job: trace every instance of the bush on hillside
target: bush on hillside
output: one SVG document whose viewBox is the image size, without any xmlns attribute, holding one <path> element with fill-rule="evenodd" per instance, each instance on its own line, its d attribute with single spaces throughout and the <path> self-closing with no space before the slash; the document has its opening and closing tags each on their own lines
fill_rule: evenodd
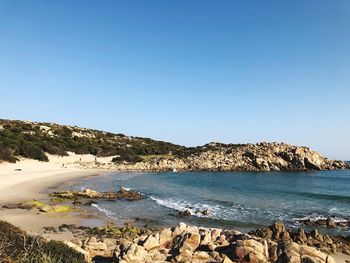
<svg viewBox="0 0 350 263">
<path fill-rule="evenodd" d="M 123 162 L 134 163 L 141 162 L 143 159 L 139 156 L 136 154 L 132 152 L 125 151 L 121 151 L 119 156 L 113 158 L 112 161 L 112 162 L 119 163 Z"/>
<path fill-rule="evenodd" d="M 48 142 L 44 141 L 41 143 L 41 147 L 43 151 L 53 155 L 68 156 L 68 153 L 62 148 L 64 147 L 56 146 Z"/>
<path fill-rule="evenodd" d="M 27 142 L 23 142 L 19 150 L 21 156 L 30 158 L 42 161 L 48 161 L 48 157 L 46 155 L 43 150 L 36 145 L 29 141 L 25 141 Z"/>
<path fill-rule="evenodd" d="M 9 162 L 14 163 L 18 160 L 15 156 L 15 152 L 16 152 L 15 148 L 8 147 L 3 145 L 4 144 L 0 143 L 0 160 L 3 160 Z"/>
</svg>

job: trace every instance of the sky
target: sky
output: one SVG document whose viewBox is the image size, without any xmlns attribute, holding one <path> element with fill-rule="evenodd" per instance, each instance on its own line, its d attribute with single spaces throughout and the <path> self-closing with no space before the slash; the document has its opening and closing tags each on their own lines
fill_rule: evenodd
<svg viewBox="0 0 350 263">
<path fill-rule="evenodd" d="M 350 160 L 350 1 L 308 0 L 265 1 L 257 0 L 226 0 L 126 1 L 58 0 L 54 1 L 0 0 L 0 118 L 52 122 L 123 133 L 128 135 L 149 137 L 189 146 L 200 145 L 213 141 L 228 143 L 252 143 L 264 141 L 275 141 L 308 146 L 331 158 Z"/>
</svg>

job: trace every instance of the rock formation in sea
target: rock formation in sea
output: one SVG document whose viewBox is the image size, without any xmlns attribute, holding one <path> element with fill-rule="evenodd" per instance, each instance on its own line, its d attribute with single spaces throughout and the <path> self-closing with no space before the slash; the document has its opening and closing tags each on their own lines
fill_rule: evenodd
<svg viewBox="0 0 350 263">
<path fill-rule="evenodd" d="M 72 191 L 54 192 L 50 194 L 51 197 L 67 199 L 75 200 L 79 199 L 83 199 L 108 200 L 116 200 L 121 199 L 131 201 L 140 200 L 144 198 L 140 193 L 133 191 L 129 191 L 122 187 L 119 191 L 115 192 L 101 192 L 87 188 L 81 191 Z"/>
</svg>

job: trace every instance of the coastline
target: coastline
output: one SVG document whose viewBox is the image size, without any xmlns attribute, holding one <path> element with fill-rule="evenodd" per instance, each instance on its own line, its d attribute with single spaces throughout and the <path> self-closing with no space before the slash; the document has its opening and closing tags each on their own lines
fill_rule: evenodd
<svg viewBox="0 0 350 263">
<path fill-rule="evenodd" d="M 50 156 L 50 162 L 45 163 L 26 159 L 14 164 L 4 163 L 0 164 L 0 179 L 3 183 L 0 186 L 0 205 L 17 203 L 40 198 L 43 199 L 47 198 L 47 193 L 53 189 L 62 188 L 65 183 L 69 184 L 73 181 L 78 181 L 85 178 L 113 171 L 109 169 L 105 169 L 87 168 L 94 167 L 95 157 L 74 154 L 67 157 L 62 157 Z M 57 228 L 63 224 L 69 224 L 82 225 L 91 227 L 104 225 L 108 220 L 107 216 L 100 213 L 92 209 L 81 210 L 76 212 L 58 213 L 38 213 L 37 211 L 21 209 L 0 209 L 0 220 L 7 221 L 21 228 L 29 233 L 40 235 L 48 239 L 53 239 L 63 241 L 70 241 L 74 239 L 72 232 L 46 233 L 42 231 L 43 227 L 51 226 Z M 332 256 L 337 263 L 344 263 L 350 261 L 350 257 L 344 254 L 338 253 Z"/>
<path fill-rule="evenodd" d="M 49 156 L 50 162 L 40 162 L 35 160 L 23 159 L 16 163 L 0 163 L 0 205 L 11 205 L 38 199 L 48 199 L 47 195 L 50 189 L 55 189 L 59 186 L 70 181 L 98 175 L 104 173 L 104 170 L 94 169 L 83 169 L 78 166 L 82 165 L 76 161 L 83 160 L 86 165 L 96 158 L 88 155 L 74 155 L 62 157 L 54 156 Z M 57 227 L 63 224 L 73 224 L 91 226 L 102 225 L 107 219 L 91 209 L 81 210 L 75 212 L 53 213 L 39 213 L 35 211 L 23 209 L 8 209 L 0 208 L 0 220 L 4 220 L 17 226 L 29 233 L 42 235 L 42 227 L 49 226 Z M 62 240 L 69 240 L 74 237 L 69 233 L 63 235 L 57 234 L 43 236 L 51 239 Z"/>
</svg>

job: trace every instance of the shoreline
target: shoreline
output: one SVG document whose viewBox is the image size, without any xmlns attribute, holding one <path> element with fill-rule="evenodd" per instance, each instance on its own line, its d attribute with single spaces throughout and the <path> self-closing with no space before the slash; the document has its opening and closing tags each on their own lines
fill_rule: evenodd
<svg viewBox="0 0 350 263">
<path fill-rule="evenodd" d="M 48 155 L 49 161 L 46 162 L 22 158 L 17 163 L 0 162 L 0 178 L 1 182 L 0 187 L 0 204 L 11 203 L 22 201 L 25 201 L 29 198 L 39 198 L 43 190 L 67 181 L 100 174 L 111 171 L 113 170 L 100 169 L 94 164 L 98 163 L 104 164 L 109 162 L 112 157 L 106 157 L 96 158 L 94 155 L 69 153 L 69 156 L 64 156 Z M 21 193 L 19 197 L 18 193 Z"/>
<path fill-rule="evenodd" d="M 0 163 L 0 179 L 3 183 L 0 186 L 0 205 L 10 204 L 37 199 L 48 199 L 47 194 L 53 189 L 61 189 L 75 181 L 78 182 L 83 179 L 93 176 L 97 176 L 112 172 L 112 170 L 100 169 L 83 169 L 78 166 L 76 162 L 68 162 L 67 157 L 58 157 L 59 161 L 52 161 L 45 163 L 32 160 L 25 160 L 14 164 Z M 63 241 L 70 241 L 74 239 L 74 235 L 70 232 L 46 233 L 41 228 L 51 226 L 57 228 L 63 224 L 71 224 L 82 225 L 92 227 L 97 226 L 101 226 L 112 220 L 106 215 L 101 212 L 91 208 L 86 208 L 75 212 L 55 213 L 38 213 L 37 211 L 21 209 L 0 209 L 0 219 L 13 224 L 32 234 L 36 234 L 48 239 L 53 239 Z M 344 254 L 338 253 L 332 256 L 337 263 L 343 263 L 350 261 L 350 257 Z M 74 155 L 74 160 L 81 157 Z"/>
<path fill-rule="evenodd" d="M 71 181 L 80 180 L 92 176 L 97 176 L 104 173 L 104 170 L 94 169 L 84 169 L 80 168 L 81 163 L 77 163 L 77 160 L 83 159 L 87 163 L 94 161 L 94 157 L 87 155 L 73 155 L 63 157 L 53 156 L 49 156 L 50 162 L 43 162 L 27 159 L 23 159 L 16 163 L 0 163 L 0 206 L 17 204 L 21 202 L 26 202 L 39 199 L 40 200 L 48 199 L 47 194 L 53 189 L 57 189 L 62 185 Z M 49 226 L 57 227 L 63 224 L 76 224 L 90 226 L 95 226 L 103 224 L 106 221 L 104 217 L 91 209 L 85 209 L 75 212 L 51 213 L 39 213 L 35 211 L 23 209 L 10 209 L 0 208 L 0 220 L 4 220 L 17 226 L 29 233 L 34 234 L 42 235 L 42 227 Z M 66 233 L 65 235 L 50 235 L 45 237 L 52 239 L 63 240 L 70 240 L 73 236 Z"/>
</svg>

